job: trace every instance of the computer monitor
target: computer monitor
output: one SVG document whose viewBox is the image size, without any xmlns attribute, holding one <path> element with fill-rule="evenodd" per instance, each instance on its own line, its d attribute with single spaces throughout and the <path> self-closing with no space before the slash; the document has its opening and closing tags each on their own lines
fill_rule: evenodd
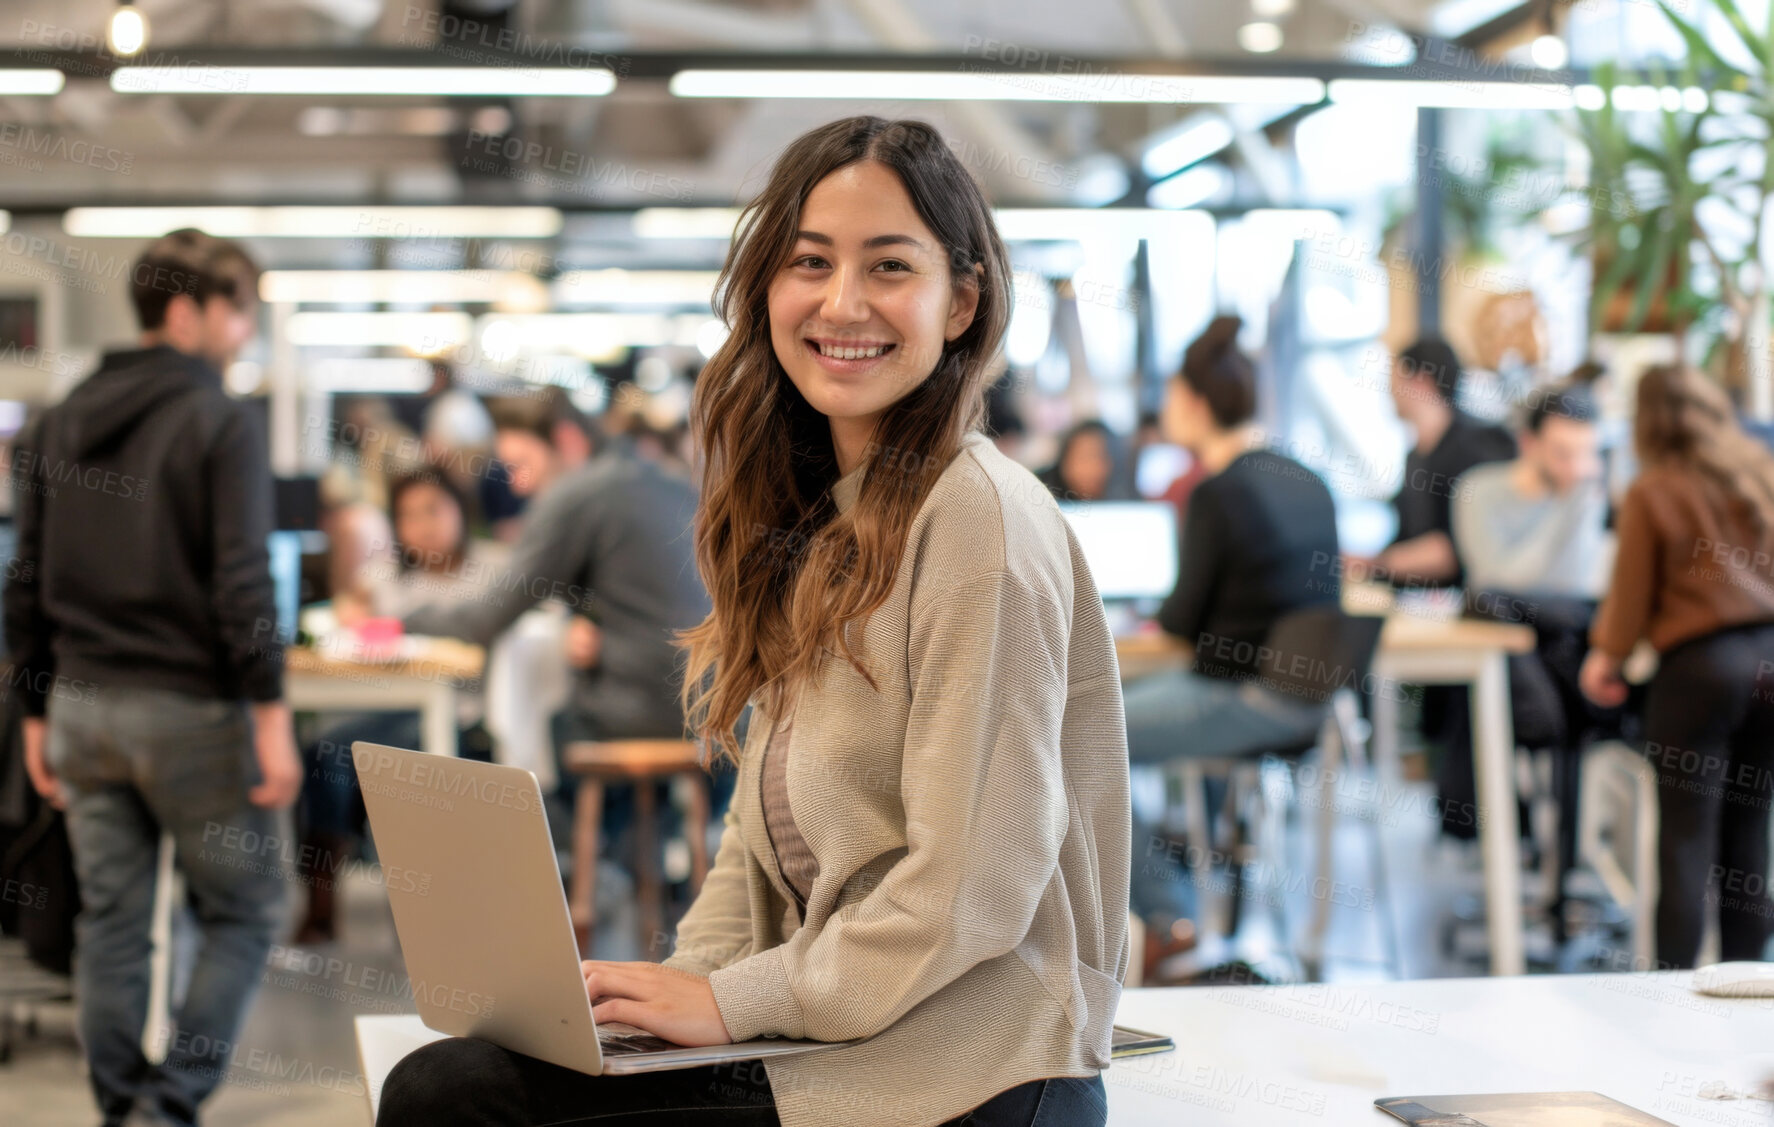
<svg viewBox="0 0 1774 1127">
<path fill-rule="evenodd" d="M 1060 507 L 1072 525 L 1103 601 L 1155 602 L 1168 596 L 1175 586 L 1178 567 L 1177 511 L 1170 502 L 1060 502 Z"/>
<path fill-rule="evenodd" d="M 277 612 L 277 639 L 286 644 L 294 643 L 296 637 L 301 600 L 301 572 L 303 536 L 299 531 L 279 530 L 269 533 L 268 540 L 269 565 L 273 582 Z"/>
</svg>

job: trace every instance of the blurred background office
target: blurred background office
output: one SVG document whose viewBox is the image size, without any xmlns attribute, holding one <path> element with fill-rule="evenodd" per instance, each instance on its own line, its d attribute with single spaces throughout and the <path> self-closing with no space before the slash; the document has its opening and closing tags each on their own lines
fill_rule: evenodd
<svg viewBox="0 0 1774 1127">
<path fill-rule="evenodd" d="M 685 416 L 700 368 L 725 338 L 710 299 L 739 210 L 782 145 L 815 124 L 859 112 L 932 121 L 987 191 L 1014 265 L 1014 310 L 987 402 L 987 429 L 1069 517 L 1117 633 L 1134 764 L 1136 980 L 1179 984 L 1627 971 L 1766 951 L 1774 589 L 1774 354 L 1770 354 L 1768 5 L 1706 0 L 1257 0 L 991 4 L 904 0 L 16 0 L 0 12 L 0 435 L 17 488 L 10 440 L 137 336 L 128 297 L 144 245 L 182 227 L 237 241 L 258 265 L 256 335 L 218 377 L 257 427 L 276 488 L 267 557 L 304 775 L 288 874 L 289 928 L 273 949 L 242 1042 L 349 1072 L 351 1016 L 412 1008 L 348 748 L 362 738 L 527 767 L 541 780 L 579 940 L 600 958 L 662 959 L 717 840 L 732 778 L 703 771 L 681 728 L 671 635 L 707 612 L 689 539 L 698 473 Z M 69 1003 L 79 897 L 65 827 L 25 777 L 18 691 L 5 692 L 0 772 L 0 1119 L 20 1125 L 86 1121 L 91 1106 Z M 361 1114 L 347 1085 L 282 1084 L 237 1064 L 209 1106 L 212 1123 L 332 1123 Z M 160 959 L 144 1043 L 160 1053 L 195 929 L 170 851 L 158 867 Z M 1640 426 L 1645 372 L 1658 375 L 1662 429 Z"/>
</svg>

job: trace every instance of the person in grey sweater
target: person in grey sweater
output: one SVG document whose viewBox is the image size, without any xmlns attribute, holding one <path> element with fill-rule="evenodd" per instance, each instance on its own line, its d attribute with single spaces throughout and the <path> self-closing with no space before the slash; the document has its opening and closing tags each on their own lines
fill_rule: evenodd
<svg viewBox="0 0 1774 1127">
<path fill-rule="evenodd" d="M 507 404 L 495 411 L 500 459 L 513 467 L 513 489 L 532 498 L 511 563 L 488 577 L 483 598 L 452 606 L 424 605 L 402 619 L 408 633 L 459 637 L 484 646 L 489 645 L 525 611 L 546 600 L 560 601 L 589 623 L 570 702 L 567 727 L 576 738 L 675 738 L 683 733 L 679 656 L 673 632 L 696 625 L 708 614 L 709 601 L 696 570 L 691 529 L 696 497 L 689 483 L 612 443 L 579 466 L 569 469 L 555 439 L 561 423 L 544 402 Z"/>
<path fill-rule="evenodd" d="M 1528 406 L 1519 437 L 1518 458 L 1474 467 L 1457 480 L 1452 510 L 1453 540 L 1465 577 L 1468 614 L 1526 624 L 1536 630 L 1535 650 L 1509 657 L 1512 715 L 1518 743 L 1554 753 L 1558 789 L 1574 802 L 1579 749 L 1588 735 L 1619 735 L 1624 718 L 1619 709 L 1600 709 L 1585 699 L 1578 686 L 1589 628 L 1612 566 L 1615 542 L 1606 527 L 1608 499 L 1601 471 L 1596 404 L 1579 385 L 1539 390 Z M 1443 795 L 1469 793 L 1471 758 L 1465 729 L 1460 730 L 1443 763 Z M 1561 835 L 1560 856 L 1570 858 L 1575 850 L 1575 821 L 1568 804 Z"/>
<path fill-rule="evenodd" d="M 1474 466 L 1456 486 L 1453 517 L 1455 545 L 1470 590 L 1567 597 L 1594 601 L 1600 597 L 1612 564 L 1613 540 L 1606 528 L 1608 499 L 1601 473 L 1596 409 L 1593 400 L 1579 388 L 1558 388 L 1542 392 L 1528 410 L 1516 460 Z"/>
</svg>

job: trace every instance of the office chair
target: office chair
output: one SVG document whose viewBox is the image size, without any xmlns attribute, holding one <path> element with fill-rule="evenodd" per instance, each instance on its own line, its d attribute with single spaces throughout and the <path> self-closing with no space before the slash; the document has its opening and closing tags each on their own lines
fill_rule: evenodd
<svg viewBox="0 0 1774 1127">
<path fill-rule="evenodd" d="M 1262 748 L 1236 758 L 1181 758 L 1176 764 L 1185 798 L 1187 833 L 1202 846 L 1192 852 L 1196 886 L 1204 891 L 1210 886 L 1214 838 L 1207 789 L 1208 779 L 1225 780 L 1232 845 L 1223 853 L 1231 862 L 1231 885 L 1227 920 L 1222 930 L 1213 919 L 1206 895 L 1201 898 L 1199 928 L 1231 938 L 1238 930 L 1242 908 L 1245 863 L 1265 859 L 1279 872 L 1285 856 L 1286 804 L 1294 785 L 1293 769 L 1315 748 L 1320 752 L 1317 792 L 1316 857 L 1313 911 L 1305 942 L 1296 956 L 1307 979 L 1320 979 L 1332 897 L 1317 892 L 1331 888 L 1336 807 L 1334 780 L 1346 764 L 1358 759 L 1369 767 L 1366 725 L 1360 717 L 1358 693 L 1364 689 L 1385 618 L 1350 615 L 1333 603 L 1295 611 L 1273 625 L 1264 647 L 1282 660 L 1259 672 L 1260 683 L 1284 694 L 1325 704 L 1324 721 L 1315 737 L 1289 746 Z M 1378 819 L 1366 819 L 1370 830 L 1370 874 L 1389 965 L 1398 976 L 1402 972 L 1386 889 Z M 1267 897 L 1281 938 L 1288 936 L 1285 907 L 1279 894 Z"/>
<path fill-rule="evenodd" d="M 1583 781 L 1582 819 L 1578 830 L 1579 856 L 1593 869 L 1607 894 L 1631 915 L 1628 931 L 1634 968 L 1655 966 L 1655 912 L 1658 889 L 1657 861 L 1659 814 L 1656 771 L 1642 753 L 1619 741 L 1609 741 L 1593 745 L 1586 754 Z"/>
</svg>

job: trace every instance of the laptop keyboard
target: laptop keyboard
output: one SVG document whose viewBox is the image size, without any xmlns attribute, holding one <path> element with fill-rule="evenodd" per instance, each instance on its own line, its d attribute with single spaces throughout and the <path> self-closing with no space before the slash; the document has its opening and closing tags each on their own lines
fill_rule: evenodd
<svg viewBox="0 0 1774 1127">
<path fill-rule="evenodd" d="M 678 1049 L 683 1047 L 656 1036 L 648 1034 L 623 1035 L 619 1034 L 604 1034 L 600 1032 L 600 1046 L 605 1055 L 622 1055 Z"/>
</svg>

